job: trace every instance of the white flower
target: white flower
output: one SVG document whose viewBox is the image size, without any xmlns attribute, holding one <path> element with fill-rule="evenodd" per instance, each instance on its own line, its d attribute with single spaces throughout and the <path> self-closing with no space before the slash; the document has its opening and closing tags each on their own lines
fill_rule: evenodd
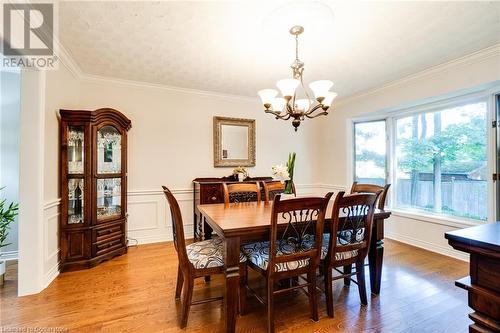
<svg viewBox="0 0 500 333">
<path fill-rule="evenodd" d="M 272 173 L 273 179 L 281 181 L 283 183 L 288 180 L 290 180 L 290 176 L 287 167 L 281 164 L 281 165 L 272 166 Z"/>
</svg>

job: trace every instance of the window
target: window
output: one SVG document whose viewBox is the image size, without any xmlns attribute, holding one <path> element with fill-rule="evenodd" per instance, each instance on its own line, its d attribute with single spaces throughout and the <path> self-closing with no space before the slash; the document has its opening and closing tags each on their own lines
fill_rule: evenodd
<svg viewBox="0 0 500 333">
<path fill-rule="evenodd" d="M 393 184 L 390 191 L 392 207 L 404 210 L 419 211 L 452 217 L 486 221 L 495 209 L 492 205 L 493 186 L 490 166 L 496 157 L 491 154 L 489 135 L 491 126 L 487 99 L 458 101 L 445 107 L 439 107 L 435 104 L 428 108 L 393 115 L 383 120 L 354 123 L 354 179 L 359 182 L 383 185 L 386 181 Z M 389 145 L 386 139 L 386 124 L 391 133 Z"/>
<path fill-rule="evenodd" d="M 395 150 L 396 166 L 395 175 L 396 207 L 409 207 L 436 213 L 487 221 L 488 213 L 488 155 L 487 107 L 486 102 L 477 102 L 432 112 L 425 112 L 397 119 L 395 126 Z"/>
<path fill-rule="evenodd" d="M 355 180 L 361 183 L 367 183 L 381 185 L 385 185 L 386 181 L 386 124 L 385 120 L 378 121 L 362 122 L 354 124 L 355 157 L 354 161 L 355 167 L 355 172 L 354 176 Z"/>
</svg>

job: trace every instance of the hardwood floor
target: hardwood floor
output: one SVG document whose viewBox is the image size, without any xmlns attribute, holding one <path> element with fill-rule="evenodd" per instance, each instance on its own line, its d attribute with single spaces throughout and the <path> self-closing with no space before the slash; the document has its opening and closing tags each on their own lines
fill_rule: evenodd
<svg viewBox="0 0 500 333">
<path fill-rule="evenodd" d="M 28 328 L 61 328 L 73 332 L 218 332 L 221 328 L 221 302 L 192 306 L 186 330 L 179 330 L 177 320 L 180 307 L 174 300 L 177 260 L 172 243 L 158 243 L 129 248 L 128 254 L 89 270 L 60 274 L 52 284 L 39 295 L 17 298 L 16 263 L 9 263 L 6 284 L 0 291 L 0 332 L 7 327 Z M 469 321 L 466 316 L 470 312 L 465 291 L 454 286 L 454 280 L 468 275 L 467 263 L 386 239 L 385 257 L 381 295 L 369 297 L 368 306 L 361 306 L 356 285 L 344 288 L 341 280 L 334 283 L 335 319 L 327 318 L 324 294 L 320 300 L 320 321 L 316 323 L 309 320 L 307 296 L 299 291 L 276 299 L 275 319 L 277 332 L 448 332 L 453 333 L 468 332 Z M 237 332 L 266 332 L 265 308 L 250 297 L 248 303 L 249 314 L 238 319 Z M 195 284 L 194 298 L 220 294 L 223 282 L 222 277 L 214 277 L 210 283 L 209 289 L 201 278 Z M 262 285 L 257 275 L 250 275 L 250 281 L 254 286 Z"/>
</svg>

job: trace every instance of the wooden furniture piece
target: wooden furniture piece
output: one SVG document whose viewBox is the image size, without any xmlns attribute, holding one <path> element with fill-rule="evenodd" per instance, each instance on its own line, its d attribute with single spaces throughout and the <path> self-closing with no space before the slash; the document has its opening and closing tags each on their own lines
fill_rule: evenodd
<svg viewBox="0 0 500 333">
<path fill-rule="evenodd" d="M 381 189 L 377 194 L 356 194 L 344 196 L 345 192 L 339 192 L 335 199 L 332 213 L 330 233 L 325 235 L 322 254 L 321 263 L 324 274 L 326 302 L 328 316 L 334 318 L 333 293 L 332 280 L 349 278 L 355 274 L 357 278 L 357 282 L 361 303 L 367 306 L 367 299 L 365 281 L 365 269 L 364 261 L 369 251 L 376 200 L 382 191 Z M 351 267 L 354 263 L 356 267 L 356 272 L 341 272 L 338 267 L 347 266 Z M 341 275 L 333 277 L 333 272 L 334 268 Z"/>
<path fill-rule="evenodd" d="M 69 110 L 60 110 L 61 179 L 60 183 L 61 203 L 60 236 L 60 271 L 67 271 L 92 267 L 103 261 L 127 252 L 126 224 L 127 214 L 127 132 L 131 127 L 131 121 L 117 110 L 106 108 L 93 111 Z"/>
<path fill-rule="evenodd" d="M 464 278 L 455 282 L 457 286 L 468 291 L 468 304 L 475 311 L 468 316 L 475 322 L 469 326 L 469 332 L 485 333 L 500 332 L 500 222 L 488 224 L 454 231 L 445 233 L 445 237 L 453 248 L 470 254 L 470 276 Z"/>
<path fill-rule="evenodd" d="M 182 290 L 184 290 L 182 304 L 181 303 L 182 310 L 180 324 L 181 329 L 186 327 L 190 308 L 191 305 L 201 304 L 214 301 L 221 300 L 223 297 L 214 297 L 192 302 L 194 279 L 218 274 L 223 274 L 224 260 L 222 254 L 222 240 L 218 238 L 192 243 L 186 246 L 183 227 L 183 221 L 180 209 L 177 201 L 171 192 L 167 187 L 161 186 L 169 204 L 171 213 L 174 244 L 178 257 L 179 262 L 175 295 L 176 300 L 180 300 Z M 239 274 L 242 281 L 240 290 L 239 305 L 240 311 L 244 311 L 246 296 L 246 290 L 244 282 L 246 278 L 246 257 L 242 254 L 239 258 Z"/>
<path fill-rule="evenodd" d="M 193 236 L 195 240 L 203 240 L 211 236 L 212 230 L 204 221 L 203 217 L 198 209 L 198 204 L 217 204 L 224 203 L 224 194 L 223 185 L 224 183 L 229 184 L 240 183 L 235 177 L 231 176 L 232 177 L 210 178 L 197 178 L 193 180 L 193 190 L 194 234 Z M 263 183 L 274 180 L 272 177 L 247 177 L 243 183 L 252 183 L 259 182 L 261 189 L 261 198 L 264 197 L 263 188 Z"/>
<path fill-rule="evenodd" d="M 370 193 L 375 194 L 382 191 L 378 199 L 378 206 L 377 204 L 378 209 L 384 210 L 387 196 L 389 188 L 390 188 L 391 184 L 387 184 L 383 187 L 378 185 L 372 184 L 366 184 L 355 182 L 353 182 L 351 189 L 351 194 L 358 193 Z M 345 265 L 344 268 L 344 274 L 348 274 L 352 272 L 352 265 Z M 351 279 L 349 278 L 344 278 L 344 285 L 350 285 Z M 382 277 L 373 277 L 373 279 L 379 279 Z M 377 259 L 383 258 L 382 256 L 378 256 Z M 370 275 L 375 273 L 370 270 Z M 378 264 L 382 267 L 382 262 Z M 383 252 L 383 247 L 381 249 Z"/>
<path fill-rule="evenodd" d="M 247 183 L 239 183 L 229 184 L 223 183 L 224 203 L 227 204 L 234 202 L 249 202 L 254 201 L 261 202 L 261 190 L 258 182 L 252 183 Z"/>
<path fill-rule="evenodd" d="M 269 182 L 265 182 L 263 183 L 264 187 L 265 200 L 266 202 L 270 202 L 274 200 L 274 197 L 278 194 L 284 193 L 286 185 L 286 182 L 283 183 L 279 181 L 271 181 Z M 292 182 L 292 188 L 293 194 L 297 195 L 296 194 L 296 191 L 295 186 Z"/>
<path fill-rule="evenodd" d="M 307 288 L 311 315 L 311 319 L 318 322 L 318 303 L 316 289 L 316 271 L 319 265 L 322 246 L 321 242 L 323 233 L 324 221 L 327 205 L 333 193 L 329 192 L 324 198 L 318 197 L 299 198 L 281 201 L 278 194 L 274 200 L 270 224 L 271 228 L 270 240 L 242 245 L 242 251 L 247 257 L 247 264 L 266 278 L 267 290 L 266 299 L 261 298 L 256 292 L 252 291 L 258 300 L 267 306 L 267 333 L 275 333 L 274 316 L 274 297 L 283 293 L 298 289 Z M 293 285 L 282 289 L 274 290 L 280 280 L 298 277 L 304 274 L 308 276 L 301 285 L 298 278 Z M 278 221 L 285 222 L 287 226 L 284 232 L 278 234 Z M 315 236 L 316 242 L 307 240 L 304 236 L 312 232 Z"/>
<path fill-rule="evenodd" d="M 388 192 L 389 188 L 390 188 L 391 184 L 386 184 L 385 186 L 381 186 L 372 184 L 361 184 L 357 182 L 353 182 L 351 189 L 351 194 L 356 193 L 370 193 L 375 194 L 379 192 L 380 191 L 382 191 L 379 197 L 377 207 L 382 210 L 385 209 L 385 205 Z"/>
<path fill-rule="evenodd" d="M 242 167 L 255 166 L 256 157 L 255 132 L 255 120 L 251 119 L 232 118 L 224 117 L 213 117 L 213 140 L 214 162 L 214 167 L 226 167 L 231 166 L 235 167 L 242 166 Z"/>
<path fill-rule="evenodd" d="M 240 245 L 249 242 L 269 239 L 271 227 L 270 222 L 273 204 L 252 202 L 251 203 L 211 204 L 197 205 L 198 209 L 203 216 L 206 222 L 219 236 L 223 240 L 224 248 L 223 254 L 226 265 L 225 270 L 226 283 L 225 294 L 226 300 L 224 304 L 225 310 L 225 332 L 235 332 L 236 312 L 238 301 L 239 279 L 239 263 Z M 376 209 L 375 214 L 369 258 L 370 271 L 375 273 L 370 275 L 371 289 L 372 293 L 376 294 L 380 293 L 380 287 L 382 267 L 383 245 L 383 221 L 390 216 L 390 212 Z M 331 214 L 331 206 L 326 213 L 325 227 L 329 225 L 328 219 Z M 283 230 L 286 226 L 285 221 L 278 221 L 278 230 Z"/>
</svg>

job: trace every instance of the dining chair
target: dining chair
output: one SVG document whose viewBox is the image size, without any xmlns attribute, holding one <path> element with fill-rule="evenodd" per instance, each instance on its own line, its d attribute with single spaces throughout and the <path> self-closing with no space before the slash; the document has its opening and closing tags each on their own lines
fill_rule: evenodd
<svg viewBox="0 0 500 333">
<path fill-rule="evenodd" d="M 254 201 L 261 202 L 261 189 L 258 181 L 254 183 L 239 183 L 231 184 L 223 183 L 224 201 L 225 205 L 232 202 L 247 202 Z"/>
<path fill-rule="evenodd" d="M 390 188 L 391 184 L 386 184 L 385 186 L 381 186 L 373 184 L 367 184 L 363 183 L 353 182 L 351 189 L 351 194 L 358 193 L 370 193 L 375 194 L 382 191 L 379 197 L 378 202 L 376 205 L 378 209 L 383 210 L 385 209 L 385 205 L 388 192 L 389 188 Z M 345 273 L 350 273 L 352 270 L 352 265 L 346 265 L 343 269 Z M 351 285 L 350 284 L 351 280 L 350 278 L 345 278 L 343 283 L 347 286 Z"/>
<path fill-rule="evenodd" d="M 318 306 L 316 288 L 316 269 L 318 268 L 322 246 L 322 236 L 325 214 L 328 203 L 333 193 L 329 193 L 324 197 L 295 198 L 281 201 L 281 195 L 275 195 L 272 208 L 270 240 L 242 245 L 242 251 L 247 257 L 247 265 L 252 268 L 266 278 L 267 286 L 266 298 L 261 297 L 247 285 L 250 292 L 263 304 L 267 306 L 267 331 L 270 333 L 275 331 L 274 318 L 274 297 L 283 293 L 293 290 L 307 288 L 311 317 L 314 321 L 318 321 Z M 276 288 L 279 281 L 292 278 L 293 282 L 291 286 L 281 289 Z M 314 232 L 318 241 L 306 244 L 304 237 L 310 231 Z M 300 277 L 306 273 L 307 278 Z"/>
<path fill-rule="evenodd" d="M 390 188 L 391 184 L 386 184 L 385 186 L 381 186 L 372 184 L 366 184 L 355 182 L 353 182 L 351 189 L 351 194 L 358 193 L 370 193 L 375 194 L 379 192 L 380 191 L 382 191 L 379 197 L 377 208 L 384 211 L 387 196 L 389 188 Z"/>
<path fill-rule="evenodd" d="M 320 267 L 323 271 L 328 316 L 334 317 L 333 298 L 332 284 L 333 280 L 349 278 L 356 274 L 356 277 L 361 303 L 366 306 L 367 302 L 365 279 L 365 268 L 364 261 L 368 253 L 370 244 L 375 206 L 377 200 L 382 191 L 372 194 L 365 193 L 346 195 L 343 191 L 338 193 L 334 201 L 330 229 L 330 233 L 323 234 L 323 242 L 321 256 Z M 351 266 L 355 264 L 355 272 L 340 271 L 339 267 Z M 341 275 L 333 277 L 333 270 L 337 271 Z"/>
<path fill-rule="evenodd" d="M 179 264 L 175 294 L 175 299 L 179 301 L 183 290 L 181 305 L 182 310 L 180 324 L 181 329 L 186 327 L 190 308 L 191 305 L 201 304 L 222 299 L 222 297 L 214 297 L 196 301 L 192 300 L 194 281 L 197 278 L 219 274 L 224 274 L 223 241 L 219 237 L 186 245 L 183 227 L 183 221 L 180 209 L 176 199 L 167 187 L 161 186 L 169 204 L 171 213 L 174 246 L 177 252 Z M 246 288 L 244 283 L 240 283 L 240 289 L 239 308 L 240 312 L 244 312 L 246 297 Z M 246 256 L 240 253 L 240 262 L 239 273 L 242 281 L 246 281 Z"/>
<path fill-rule="evenodd" d="M 286 184 L 285 182 L 277 181 L 271 181 L 269 182 L 264 182 L 264 188 L 265 202 L 268 203 L 274 200 L 274 197 L 278 194 L 282 194 L 285 190 Z M 292 181 L 292 191 L 296 196 L 295 186 Z"/>
</svg>

